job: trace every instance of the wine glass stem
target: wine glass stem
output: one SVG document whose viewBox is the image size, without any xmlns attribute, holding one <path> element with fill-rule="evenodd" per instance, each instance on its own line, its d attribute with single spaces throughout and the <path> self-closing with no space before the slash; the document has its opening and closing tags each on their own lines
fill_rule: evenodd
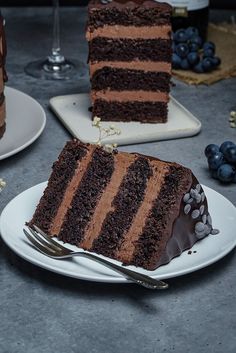
<svg viewBox="0 0 236 353">
<path fill-rule="evenodd" d="M 61 54 L 60 41 L 60 27 L 59 8 L 59 0 L 52 0 L 53 4 L 53 33 L 52 52 L 50 56 L 49 54 L 48 60 L 52 63 L 56 64 L 60 64 L 64 62 L 65 60 L 64 56 Z"/>
</svg>

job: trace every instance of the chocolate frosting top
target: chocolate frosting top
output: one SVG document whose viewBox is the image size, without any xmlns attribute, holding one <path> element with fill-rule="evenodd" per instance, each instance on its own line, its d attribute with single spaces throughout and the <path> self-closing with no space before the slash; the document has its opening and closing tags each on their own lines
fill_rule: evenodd
<svg viewBox="0 0 236 353">
<path fill-rule="evenodd" d="M 166 12 L 170 12 L 171 10 L 171 5 L 170 5 L 166 3 L 159 3 L 153 0 L 134 0 L 130 1 L 124 0 L 115 0 L 108 2 L 104 4 L 101 3 L 101 0 L 90 0 L 89 4 L 89 8 L 102 8 L 106 7 L 110 8 L 114 7 L 122 9 L 125 8 L 145 7 L 146 8 L 159 8 L 160 11 Z"/>
</svg>

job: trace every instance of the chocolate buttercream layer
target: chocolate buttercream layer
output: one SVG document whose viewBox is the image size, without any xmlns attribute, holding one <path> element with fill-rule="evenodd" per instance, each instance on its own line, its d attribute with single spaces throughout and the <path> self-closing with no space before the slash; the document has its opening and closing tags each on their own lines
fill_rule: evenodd
<svg viewBox="0 0 236 353">
<path fill-rule="evenodd" d="M 191 172 L 189 169 L 176 165 L 172 165 L 168 174 L 166 175 L 159 194 L 153 205 L 152 209 L 146 220 L 146 223 L 138 240 L 136 246 L 131 263 L 145 268 L 151 270 L 155 269 L 160 264 L 159 261 L 164 252 L 172 232 L 174 222 L 179 215 L 181 202 L 183 197 L 190 189 L 192 182 L 192 177 Z"/>
<path fill-rule="evenodd" d="M 52 169 L 52 173 L 49 180 L 47 188 L 46 188 L 32 219 L 29 223 L 31 226 L 35 224 L 48 234 L 50 234 L 50 228 L 53 221 L 61 204 L 65 194 L 68 186 L 74 175 L 75 170 L 78 166 L 79 161 L 83 159 L 87 154 L 89 149 L 87 145 L 80 143 L 76 140 L 68 142 L 59 156 L 57 161 L 53 165 Z"/>
<path fill-rule="evenodd" d="M 144 72 L 140 70 L 131 70 L 117 69 L 106 67 L 104 68 L 95 72 L 91 79 L 91 89 L 94 91 L 109 89 L 111 90 L 122 91 L 124 90 L 131 91 L 141 90 L 146 91 L 153 91 L 170 92 L 170 84 L 171 74 L 164 72 Z"/>
<path fill-rule="evenodd" d="M 144 61 L 158 61 L 171 62 L 172 53 L 171 46 L 171 40 L 165 39 L 111 39 L 99 37 L 94 39 L 89 42 L 89 60 L 91 63 L 101 61 L 131 61 L 135 60 Z"/>
<path fill-rule="evenodd" d="M 145 91 L 141 90 L 133 91 L 125 91 L 127 90 L 119 91 L 112 91 L 108 89 L 107 90 L 95 91 L 91 91 L 91 97 L 93 102 L 97 99 L 101 99 L 107 101 L 107 102 L 114 101 L 122 103 L 123 102 L 136 101 L 141 102 L 145 101 L 146 102 L 150 101 L 153 102 L 168 102 L 169 100 L 169 94 L 164 92 Z"/>
<path fill-rule="evenodd" d="M 113 1 L 105 5 L 103 5 L 97 1 L 91 1 L 89 4 L 89 13 L 88 26 L 92 28 L 97 28 L 103 26 L 104 24 L 109 25 L 122 25 L 149 26 L 169 24 L 170 22 L 171 10 L 171 6 L 167 4 L 161 3 L 156 3 L 153 1 L 128 1 L 130 2 Z"/>
<path fill-rule="evenodd" d="M 148 180 L 152 174 L 152 170 L 147 160 L 142 157 L 138 157 L 129 167 L 117 194 L 114 198 L 112 205 L 114 209 L 108 213 L 104 221 L 99 237 L 94 240 L 91 250 L 109 257 L 114 255 L 116 250 L 120 245 L 126 232 L 130 227 L 135 216 L 143 200 Z"/>
<path fill-rule="evenodd" d="M 137 27 L 133 25 L 127 26 L 115 25 L 113 26 L 109 25 L 105 25 L 93 30 L 87 29 L 86 37 L 89 42 L 95 38 L 100 37 L 114 39 L 124 38 L 129 39 L 170 39 L 171 33 L 171 28 L 169 25 L 157 26 L 147 26 Z"/>
<path fill-rule="evenodd" d="M 114 170 L 114 158 L 112 153 L 109 153 L 100 148 L 96 148 L 79 185 L 75 191 L 72 201 L 68 209 L 59 233 L 58 238 L 68 243 L 79 245 L 84 238 L 86 228 L 90 221 L 90 220 L 94 213 L 98 202 L 103 192 L 110 180 Z"/>
<path fill-rule="evenodd" d="M 90 64 L 90 76 L 92 77 L 95 72 L 104 68 L 105 67 L 127 70 L 138 70 L 147 72 L 149 71 L 153 71 L 166 72 L 170 74 L 171 74 L 171 63 L 163 62 L 141 61 L 136 60 L 128 62 L 116 61 L 103 61 L 95 62 Z"/>
<path fill-rule="evenodd" d="M 122 102 L 122 103 L 114 101 L 107 102 L 99 99 L 94 102 L 93 109 L 93 116 L 98 116 L 104 121 L 124 121 L 122 122 L 138 121 L 142 123 L 165 123 L 167 120 L 167 103 L 163 102 Z"/>
</svg>

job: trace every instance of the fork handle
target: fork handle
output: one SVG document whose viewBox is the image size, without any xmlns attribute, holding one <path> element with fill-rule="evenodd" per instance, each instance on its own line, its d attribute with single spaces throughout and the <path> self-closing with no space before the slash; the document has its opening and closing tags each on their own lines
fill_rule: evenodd
<svg viewBox="0 0 236 353">
<path fill-rule="evenodd" d="M 121 274 L 126 278 L 144 287 L 151 289 L 166 289 L 168 288 L 168 284 L 160 280 L 157 280 L 152 278 L 148 276 L 118 265 L 108 261 L 102 258 L 90 253 L 84 252 L 75 252 L 74 251 L 73 256 L 81 256 L 95 261 Z"/>
</svg>

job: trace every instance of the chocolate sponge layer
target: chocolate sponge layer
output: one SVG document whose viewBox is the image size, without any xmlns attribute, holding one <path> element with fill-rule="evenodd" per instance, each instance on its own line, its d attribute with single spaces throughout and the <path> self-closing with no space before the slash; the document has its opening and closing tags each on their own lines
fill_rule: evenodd
<svg viewBox="0 0 236 353">
<path fill-rule="evenodd" d="M 147 60 L 152 61 L 158 61 L 171 62 L 172 51 L 171 50 L 171 41 L 167 39 L 111 39 L 102 37 L 98 37 L 89 42 L 89 59 L 91 62 L 104 61 L 126 61 L 139 60 L 143 61 Z"/>
<path fill-rule="evenodd" d="M 98 116 L 104 121 L 122 121 L 126 122 L 133 121 L 137 121 L 151 123 L 165 123 L 167 120 L 167 103 L 161 102 L 131 102 L 133 101 L 120 103 L 121 102 L 111 101 L 100 100 L 100 99 L 95 101 L 93 108 L 93 116 Z"/>
<path fill-rule="evenodd" d="M 170 88 L 170 74 L 165 72 L 156 72 L 150 71 L 146 72 L 139 70 L 118 69 L 107 67 L 101 69 L 96 71 L 92 77 L 91 84 L 92 90 L 99 90 L 108 89 L 119 91 L 127 90 L 128 91 L 144 90 L 145 91 L 154 91 L 169 92 Z"/>
</svg>

